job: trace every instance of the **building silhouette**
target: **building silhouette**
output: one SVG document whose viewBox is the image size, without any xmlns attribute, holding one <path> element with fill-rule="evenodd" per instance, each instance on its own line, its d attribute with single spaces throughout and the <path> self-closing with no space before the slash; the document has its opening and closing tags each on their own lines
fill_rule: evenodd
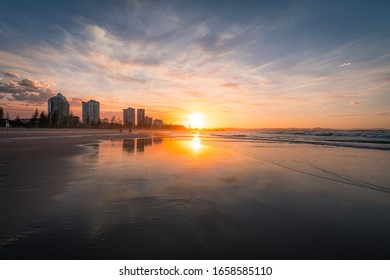
<svg viewBox="0 0 390 280">
<path fill-rule="evenodd" d="M 153 143 L 156 144 L 161 144 L 163 142 L 163 138 L 161 137 L 154 137 L 153 139 Z"/>
<path fill-rule="evenodd" d="M 98 101 L 92 100 L 87 101 L 89 102 L 82 102 L 82 122 L 89 125 L 92 124 L 96 124 L 99 122 L 100 116 L 100 104 Z"/>
<path fill-rule="evenodd" d="M 158 128 L 162 128 L 163 126 L 163 121 L 160 119 L 157 119 L 153 120 L 153 127 Z"/>
<path fill-rule="evenodd" d="M 137 109 L 137 126 L 140 127 L 144 127 L 145 123 L 145 109 Z"/>
<path fill-rule="evenodd" d="M 145 116 L 144 121 L 144 126 L 147 127 L 152 127 L 153 119 L 151 117 Z"/>
<path fill-rule="evenodd" d="M 123 124 L 126 126 L 134 127 L 136 125 L 135 116 L 135 109 L 130 107 L 126 108 L 128 109 L 123 109 Z"/>
<path fill-rule="evenodd" d="M 68 120 L 69 114 L 69 104 L 66 98 L 60 93 L 58 93 L 58 94 L 52 97 L 48 100 L 48 112 L 50 120 L 51 125 L 66 125 Z"/>
</svg>

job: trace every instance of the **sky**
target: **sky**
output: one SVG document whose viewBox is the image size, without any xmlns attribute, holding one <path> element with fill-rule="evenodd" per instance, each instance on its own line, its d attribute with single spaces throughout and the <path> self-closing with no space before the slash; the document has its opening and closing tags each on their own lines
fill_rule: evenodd
<svg viewBox="0 0 390 280">
<path fill-rule="evenodd" d="M 390 19 L 388 15 L 390 2 L 385 0 L 349 1 L 260 1 L 217 1 L 149 1 L 145 0 L 79 1 L 38 1 L 0 0 L 0 105 L 12 117 L 31 117 L 36 108 L 47 113 L 47 100 L 59 91 L 69 100 L 72 113 L 81 116 L 81 101 L 96 100 L 101 104 L 101 118 L 122 117 L 122 108 L 146 108 L 146 115 L 163 120 L 167 123 L 177 123 L 188 126 L 191 114 L 197 113 L 203 116 L 203 127 L 280 128 L 308 128 L 317 127 L 347 129 L 360 128 L 390 128 Z"/>
</svg>

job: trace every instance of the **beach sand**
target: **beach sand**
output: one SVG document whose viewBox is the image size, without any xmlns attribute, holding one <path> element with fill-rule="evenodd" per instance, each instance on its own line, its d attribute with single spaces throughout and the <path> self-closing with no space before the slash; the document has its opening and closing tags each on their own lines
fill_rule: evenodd
<svg viewBox="0 0 390 280">
<path fill-rule="evenodd" d="M 41 215 L 51 198 L 64 190 L 64 183 L 75 168 L 68 160 L 76 155 L 81 154 L 87 150 L 83 144 L 97 143 L 105 139 L 119 139 L 136 137 L 136 131 L 132 134 L 125 133 L 121 134 L 118 130 L 54 129 L 9 129 L 8 134 L 3 127 L 0 131 L 0 178 L 1 182 L 0 195 L 1 218 L 0 231 L 3 234 L 13 230 L 22 223 L 28 223 L 34 217 Z"/>
<path fill-rule="evenodd" d="M 389 259 L 390 245 L 388 238 L 390 231 L 389 175 L 385 172 L 390 160 L 382 151 L 370 151 L 355 149 L 238 141 L 230 141 L 196 134 L 142 130 L 121 134 L 115 130 L 61 130 L 10 130 L 6 138 L 0 129 L 0 258 L 5 259 Z"/>
</svg>

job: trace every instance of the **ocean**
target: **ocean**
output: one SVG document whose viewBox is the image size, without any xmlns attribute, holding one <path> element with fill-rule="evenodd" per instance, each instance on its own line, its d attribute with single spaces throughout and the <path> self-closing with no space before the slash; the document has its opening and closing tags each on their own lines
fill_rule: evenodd
<svg viewBox="0 0 390 280">
<path fill-rule="evenodd" d="M 347 147 L 367 149 L 390 150 L 390 130 L 341 130 L 319 129 L 294 129 L 272 130 L 265 130 L 233 130 L 221 131 L 209 133 L 210 136 L 214 136 L 226 139 L 267 142 L 281 142 L 299 144 L 304 144 L 321 145 Z"/>
</svg>

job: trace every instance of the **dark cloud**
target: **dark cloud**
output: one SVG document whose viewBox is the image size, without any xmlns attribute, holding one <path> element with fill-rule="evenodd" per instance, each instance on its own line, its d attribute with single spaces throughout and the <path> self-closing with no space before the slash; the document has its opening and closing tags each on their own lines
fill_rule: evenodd
<svg viewBox="0 0 390 280">
<path fill-rule="evenodd" d="M 49 91 L 50 92 L 45 91 L 47 92 L 39 92 L 38 94 L 29 92 L 22 92 L 14 94 L 12 94 L 12 96 L 15 100 L 29 102 L 27 103 L 40 104 L 45 103 L 47 102 L 49 98 L 53 96 L 53 93 Z"/>
<path fill-rule="evenodd" d="M 0 99 L 11 98 L 12 100 L 23 101 L 28 103 L 37 104 L 42 104 L 47 102 L 47 100 L 55 94 L 55 90 L 47 88 L 37 87 L 36 81 L 29 79 L 23 79 L 21 82 L 17 83 L 13 81 L 7 82 L 0 82 Z"/>
<path fill-rule="evenodd" d="M 10 82 L 6 83 L 4 82 L 0 82 L 0 93 L 5 94 L 14 94 L 18 93 L 22 91 L 22 89 L 18 88 L 14 83 Z"/>
<path fill-rule="evenodd" d="M 20 75 L 16 73 L 9 72 L 5 72 L 2 74 L 6 77 L 17 79 L 20 79 Z"/>
<path fill-rule="evenodd" d="M 28 79 L 24 79 L 22 80 L 18 83 L 21 87 L 22 86 L 32 89 L 39 89 L 41 86 L 40 82 L 36 81 L 37 80 Z"/>
</svg>

